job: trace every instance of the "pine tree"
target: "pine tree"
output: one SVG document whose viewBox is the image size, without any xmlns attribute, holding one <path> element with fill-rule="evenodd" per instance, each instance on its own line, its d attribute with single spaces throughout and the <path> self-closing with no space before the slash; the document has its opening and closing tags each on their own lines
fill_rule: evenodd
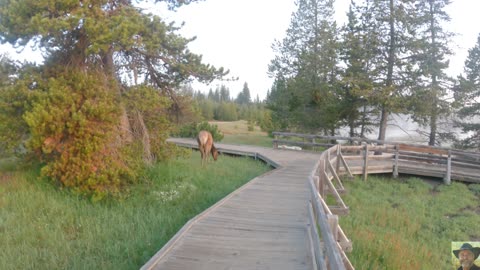
<svg viewBox="0 0 480 270">
<path fill-rule="evenodd" d="M 459 81 L 454 89 L 456 102 L 464 105 L 458 110 L 458 115 L 460 119 L 456 124 L 461 127 L 467 138 L 461 140 L 461 146 L 467 148 L 474 149 L 480 152 L 480 35 L 479 35 L 475 46 L 469 50 L 468 56 L 465 62 L 464 69 L 464 76 L 459 76 Z"/>
<path fill-rule="evenodd" d="M 336 23 L 333 19 L 333 0 L 299 0 L 297 4 L 297 10 L 293 15 L 286 36 L 282 42 L 277 42 L 273 45 L 276 55 L 269 67 L 270 74 L 287 82 L 290 95 L 289 107 L 292 114 L 290 126 L 313 130 L 322 130 L 330 133 L 334 132 L 338 124 L 337 82 L 338 76 L 338 69 L 337 65 L 338 59 L 337 51 L 338 47 Z"/>
<path fill-rule="evenodd" d="M 251 103 L 251 99 L 250 92 L 247 82 L 245 82 L 243 86 L 243 87 L 242 91 L 238 94 L 236 99 L 235 102 L 239 104 L 249 104 Z"/>
<path fill-rule="evenodd" d="M 345 62 L 346 66 L 342 79 L 342 84 L 341 113 L 349 129 L 349 136 L 353 137 L 357 135 L 363 137 L 370 131 L 369 126 L 373 124 L 370 116 L 372 107 L 370 103 L 374 85 L 373 78 L 372 60 L 375 55 L 375 51 L 378 45 L 379 39 L 375 36 L 375 32 L 372 26 L 372 19 L 369 13 L 363 13 L 362 10 L 368 10 L 368 6 L 357 6 L 352 0 L 348 14 L 348 23 L 343 28 L 343 37 L 341 51 L 341 59 Z M 360 128 L 359 134 L 355 131 L 359 126 Z"/>
<path fill-rule="evenodd" d="M 415 64 L 418 68 L 418 74 L 415 78 L 415 85 L 412 87 L 414 91 L 411 94 L 413 119 L 422 125 L 429 125 L 430 129 L 429 136 L 429 145 L 434 145 L 438 144 L 438 135 L 445 135 L 438 132 L 439 118 L 447 115 L 450 111 L 450 105 L 448 101 L 448 90 L 450 87 L 450 80 L 445 73 L 445 69 L 448 68 L 448 61 L 446 57 L 452 54 L 451 50 L 448 45 L 453 34 L 442 27 L 451 19 L 444 9 L 450 4 L 450 0 L 417 0 L 416 6 L 415 21 L 416 52 L 413 58 Z"/>
<path fill-rule="evenodd" d="M 412 30 L 410 26 L 413 20 L 413 14 L 415 10 L 413 4 L 414 0 L 366 0 L 362 8 L 362 13 L 365 18 L 371 18 L 371 23 L 368 29 L 369 32 L 368 36 L 374 39 L 372 44 L 376 45 L 374 53 L 371 57 L 371 78 L 374 84 L 373 92 L 370 97 L 371 103 L 378 107 L 380 111 L 379 136 L 379 140 L 385 140 L 387 128 L 388 120 L 391 113 L 400 112 L 405 109 L 405 100 L 404 95 L 409 83 L 406 79 L 410 76 L 411 64 L 407 59 L 412 55 Z"/>
</svg>

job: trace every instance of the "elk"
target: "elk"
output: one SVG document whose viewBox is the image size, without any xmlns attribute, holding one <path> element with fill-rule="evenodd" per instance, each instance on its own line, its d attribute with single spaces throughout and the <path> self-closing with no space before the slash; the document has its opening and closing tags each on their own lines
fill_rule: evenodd
<svg viewBox="0 0 480 270">
<path fill-rule="evenodd" d="M 203 130 L 201 131 L 200 131 L 197 137 L 197 141 L 198 143 L 202 161 L 202 166 L 206 163 L 208 162 L 210 152 L 212 155 L 214 160 L 216 161 L 218 156 L 218 152 L 213 143 L 213 138 L 211 133 L 207 131 Z"/>
</svg>

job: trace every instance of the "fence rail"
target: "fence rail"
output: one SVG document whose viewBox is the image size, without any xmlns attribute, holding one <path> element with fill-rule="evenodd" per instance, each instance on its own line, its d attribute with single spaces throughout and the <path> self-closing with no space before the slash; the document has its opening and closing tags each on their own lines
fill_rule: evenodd
<svg viewBox="0 0 480 270">
<path fill-rule="evenodd" d="M 282 132 L 273 132 L 274 137 L 273 144 L 274 148 L 278 148 L 280 144 L 302 146 L 316 147 L 321 146 L 332 147 L 336 145 L 325 141 L 344 141 L 350 143 L 364 143 L 364 145 L 342 145 L 339 151 L 346 154 L 343 158 L 349 161 L 351 173 L 358 175 L 360 170 L 365 180 L 369 173 L 393 173 L 395 178 L 399 174 L 409 174 L 442 178 L 446 184 L 450 184 L 451 180 L 456 180 L 475 183 L 480 183 L 480 178 L 478 177 L 480 170 L 480 153 L 446 148 L 412 144 L 389 142 L 385 141 L 360 138 L 336 136 L 328 136 Z"/>
</svg>

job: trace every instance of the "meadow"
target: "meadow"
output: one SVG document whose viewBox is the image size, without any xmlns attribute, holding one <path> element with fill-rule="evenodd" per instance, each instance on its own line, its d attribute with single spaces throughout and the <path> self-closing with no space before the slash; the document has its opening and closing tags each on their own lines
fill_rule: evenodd
<svg viewBox="0 0 480 270">
<path fill-rule="evenodd" d="M 244 120 L 241 120 L 232 122 L 218 121 L 211 121 L 208 123 L 212 124 L 217 125 L 219 130 L 225 135 L 221 143 L 253 145 L 267 147 L 272 147 L 272 138 L 268 137 L 267 133 L 260 130 L 259 126 L 254 126 L 254 129 L 249 131 L 248 128 L 248 122 Z"/>
<path fill-rule="evenodd" d="M 437 182 L 427 181 L 415 177 L 395 179 L 388 177 L 372 176 L 365 182 L 359 179 L 344 182 L 348 194 L 342 196 L 345 202 L 350 208 L 350 214 L 340 217 L 341 227 L 353 242 L 353 251 L 347 255 L 357 269 L 423 269 L 427 270 L 448 269 L 454 269 L 452 262 L 451 242 L 458 241 L 480 241 L 480 185 L 466 185 L 455 181 L 449 186 L 441 184 L 441 179 Z"/>
<path fill-rule="evenodd" d="M 270 170 L 267 165 L 247 158 L 223 156 L 215 163 L 209 164 L 207 168 L 201 168 L 199 153 L 194 151 L 189 157 L 181 158 L 155 166 L 147 171 L 142 183 L 132 187 L 125 196 L 95 203 L 64 190 L 60 190 L 52 184 L 39 178 L 39 168 L 17 168 L 9 162 L 3 162 L 0 166 L 0 251 L 1 269 L 138 269 L 166 243 L 187 221 L 253 178 Z"/>
</svg>

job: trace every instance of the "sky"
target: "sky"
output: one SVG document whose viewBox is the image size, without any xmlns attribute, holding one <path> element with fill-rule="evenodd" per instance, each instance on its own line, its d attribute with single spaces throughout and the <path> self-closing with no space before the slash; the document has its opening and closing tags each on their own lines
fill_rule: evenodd
<svg viewBox="0 0 480 270">
<path fill-rule="evenodd" d="M 218 85 L 223 84 L 228 87 L 234 99 L 243 88 L 243 84 L 247 82 L 252 98 L 258 97 L 264 99 L 274 80 L 267 75 L 268 65 L 275 55 L 271 48 L 272 43 L 276 40 L 282 40 L 290 23 L 292 13 L 296 11 L 295 0 L 205 0 L 200 2 L 181 7 L 175 12 L 169 12 L 160 4 L 146 4 L 142 7 L 155 14 L 159 15 L 167 21 L 185 22 L 179 33 L 186 37 L 196 37 L 196 40 L 190 43 L 189 47 L 192 52 L 202 55 L 204 62 L 219 67 L 223 67 L 230 70 L 229 77 L 238 77 L 238 81 L 215 81 L 209 85 L 193 84 L 194 89 L 206 92 L 211 88 L 215 89 Z M 458 35 L 454 37 L 452 46 L 454 53 L 450 58 L 450 66 L 446 73 L 452 76 L 456 76 L 462 72 L 464 63 L 469 49 L 475 46 L 480 29 L 480 17 L 478 13 L 480 9 L 480 0 L 453 0 L 447 10 L 452 20 L 446 27 Z M 14 50 L 5 45 L 0 45 L 0 52 L 7 51 L 15 58 L 41 61 L 41 57 L 38 52 L 33 52 L 28 48 L 18 54 Z M 344 25 L 350 0 L 335 0 L 335 17 L 339 26 Z"/>
</svg>

